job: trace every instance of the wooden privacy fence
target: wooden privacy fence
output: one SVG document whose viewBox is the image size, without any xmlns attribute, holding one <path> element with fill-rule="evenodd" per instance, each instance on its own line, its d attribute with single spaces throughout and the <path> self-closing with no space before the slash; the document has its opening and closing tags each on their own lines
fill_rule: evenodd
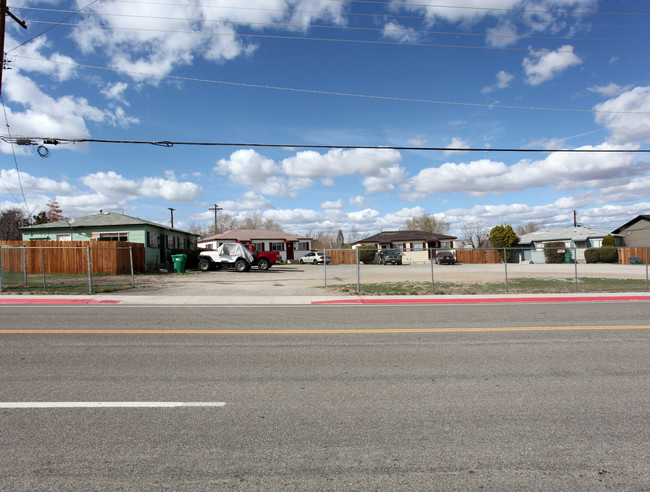
<svg viewBox="0 0 650 492">
<path fill-rule="evenodd" d="M 642 247 L 637 248 L 617 248 L 618 252 L 618 263 L 623 264 L 630 264 L 630 258 L 635 257 L 640 259 L 643 264 L 650 260 L 646 255 L 650 255 L 650 251 L 648 251 L 648 248 Z"/>
<path fill-rule="evenodd" d="M 0 241 L 0 246 L 2 258 L 2 271 L 23 271 L 26 265 L 27 274 L 44 273 L 54 273 L 87 274 L 89 269 L 88 253 L 90 249 L 90 267 L 92 273 L 121 274 L 131 274 L 131 258 L 134 272 L 141 273 L 145 271 L 145 257 L 144 244 L 136 243 L 101 241 L 67 241 L 63 242 L 45 241 Z"/>
<path fill-rule="evenodd" d="M 469 250 L 459 249 L 454 251 L 458 262 L 470 264 L 493 263 L 501 263 L 498 250 Z M 325 253 L 332 258 L 332 263 L 337 264 L 356 264 L 356 250 L 352 249 L 343 250 L 331 249 L 327 249 Z M 430 254 L 435 258 L 436 250 L 432 250 Z M 324 250 L 314 250 L 321 252 Z"/>
</svg>

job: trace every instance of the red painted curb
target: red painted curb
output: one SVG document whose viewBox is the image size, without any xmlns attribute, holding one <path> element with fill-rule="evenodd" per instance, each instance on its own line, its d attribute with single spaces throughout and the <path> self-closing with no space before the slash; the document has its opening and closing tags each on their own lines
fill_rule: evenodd
<svg viewBox="0 0 650 492">
<path fill-rule="evenodd" d="M 0 299 L 0 304 L 18 304 L 22 305 L 27 304 L 117 304 L 121 301 L 115 300 L 103 300 L 81 299 Z"/>
<path fill-rule="evenodd" d="M 496 304 L 519 303 L 571 302 L 637 301 L 650 301 L 650 297 L 646 296 L 598 296 L 596 297 L 524 297 L 502 298 L 465 298 L 443 299 L 424 298 L 422 299 L 413 298 L 403 299 L 395 299 L 391 298 L 383 299 L 349 299 L 321 301 L 312 301 L 312 304 L 344 304 L 348 305 L 353 304 L 459 304 Z"/>
</svg>

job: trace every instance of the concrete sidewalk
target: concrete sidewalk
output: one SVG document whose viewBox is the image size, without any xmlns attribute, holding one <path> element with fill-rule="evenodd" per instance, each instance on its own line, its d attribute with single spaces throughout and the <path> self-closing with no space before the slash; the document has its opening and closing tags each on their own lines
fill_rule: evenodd
<svg viewBox="0 0 650 492">
<path fill-rule="evenodd" d="M 99 294 L 95 295 L 53 295 L 49 296 L 35 295 L 0 295 L 0 305 L 99 305 L 150 305 L 173 306 L 248 306 L 271 305 L 426 305 L 453 304 L 491 304 L 536 303 L 595 302 L 623 301 L 628 302 L 650 302 L 650 293 L 601 293 L 599 294 L 567 294 L 487 295 L 392 296 L 370 296 L 358 295 L 336 296 L 188 296 Z"/>
</svg>

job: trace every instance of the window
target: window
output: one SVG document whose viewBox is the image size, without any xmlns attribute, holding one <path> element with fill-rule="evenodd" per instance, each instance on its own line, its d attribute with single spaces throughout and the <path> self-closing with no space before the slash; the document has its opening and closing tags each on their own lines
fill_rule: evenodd
<svg viewBox="0 0 650 492">
<path fill-rule="evenodd" d="M 283 251 L 283 242 L 271 242 L 270 245 L 270 251 Z"/>
<path fill-rule="evenodd" d="M 265 244 L 262 242 L 254 242 L 253 245 L 256 251 L 260 252 L 261 251 L 265 251 Z"/>
<path fill-rule="evenodd" d="M 147 232 L 147 247 L 154 248 L 158 248 L 159 246 L 159 235 L 154 232 Z"/>
<path fill-rule="evenodd" d="M 56 241 L 71 241 L 71 234 L 57 234 L 56 237 Z"/>
<path fill-rule="evenodd" d="M 424 243 L 413 243 L 412 248 L 414 250 L 423 250 L 424 248 Z"/>
<path fill-rule="evenodd" d="M 174 236 L 167 236 L 167 248 L 170 249 L 174 249 L 175 247 L 175 240 Z"/>
<path fill-rule="evenodd" d="M 128 240 L 128 233 L 126 232 L 122 232 L 120 233 L 100 233 L 99 236 L 99 241 L 122 241 L 127 242 Z"/>
<path fill-rule="evenodd" d="M 309 242 L 297 242 L 295 246 L 295 250 L 298 251 L 310 251 Z"/>
<path fill-rule="evenodd" d="M 451 241 L 441 241 L 440 243 L 440 247 L 444 249 L 451 249 Z"/>
</svg>

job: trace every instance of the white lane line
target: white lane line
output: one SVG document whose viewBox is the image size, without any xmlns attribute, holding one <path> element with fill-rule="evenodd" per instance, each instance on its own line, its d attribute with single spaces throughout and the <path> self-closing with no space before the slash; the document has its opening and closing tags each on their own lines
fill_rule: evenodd
<svg viewBox="0 0 650 492">
<path fill-rule="evenodd" d="M 124 402 L 0 402 L 0 408 L 17 409 L 32 408 L 36 409 L 51 408 L 166 408 L 189 407 L 221 407 L 225 406 L 226 402 L 146 402 L 126 401 Z"/>
</svg>

